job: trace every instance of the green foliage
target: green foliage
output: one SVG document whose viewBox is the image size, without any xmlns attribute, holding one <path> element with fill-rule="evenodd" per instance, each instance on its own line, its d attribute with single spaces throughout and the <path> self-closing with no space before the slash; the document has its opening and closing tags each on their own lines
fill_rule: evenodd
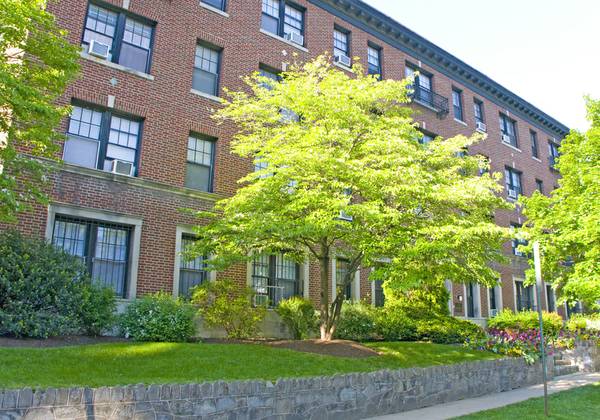
<svg viewBox="0 0 600 420">
<path fill-rule="evenodd" d="M 539 316 L 537 311 L 528 311 L 514 312 L 506 308 L 493 317 L 488 320 L 488 329 L 512 330 L 522 332 L 539 329 Z M 544 333 L 549 336 L 553 337 L 557 337 L 560 331 L 563 327 L 563 321 L 560 315 L 554 312 L 543 312 Z"/>
<path fill-rule="evenodd" d="M 374 339 L 375 329 L 375 313 L 372 306 L 361 302 L 344 302 L 341 313 L 334 336 L 336 338 L 357 341 L 367 341 Z"/>
<path fill-rule="evenodd" d="M 417 321 L 416 326 L 417 335 L 419 340 L 423 340 L 441 344 L 461 344 L 468 340 L 481 338 L 485 335 L 483 329 L 477 325 L 469 321 L 447 316 L 449 317 L 439 317 L 431 319 L 422 319 Z"/>
<path fill-rule="evenodd" d="M 557 167 L 562 177 L 558 180 L 559 188 L 553 191 L 550 198 L 536 192 L 531 198 L 522 197 L 521 201 L 524 206 L 524 213 L 529 219 L 524 231 L 530 241 L 539 241 L 541 246 L 544 280 L 552 282 L 560 301 L 573 302 L 580 300 L 584 302 L 590 307 L 597 307 L 600 299 L 600 221 L 600 101 L 588 100 L 588 118 L 592 124 L 590 129 L 585 133 L 573 131 L 563 140 L 559 149 L 560 155 Z M 529 278 L 534 279 L 534 273 L 532 269 L 528 273 Z"/>
<path fill-rule="evenodd" d="M 179 298 L 175 298 L 163 291 L 142 297 L 129 305 L 124 314 L 121 315 L 119 324 L 121 332 L 125 337 L 138 341 L 177 342 L 189 341 L 195 333 L 194 315 L 195 311 L 193 307 Z"/>
<path fill-rule="evenodd" d="M 582 332 L 586 330 L 593 331 L 600 331 L 600 316 L 597 314 L 573 314 L 565 324 L 565 329 L 569 331 L 576 332 Z"/>
<path fill-rule="evenodd" d="M 417 332 L 417 322 L 409 316 L 401 309 L 395 305 L 385 305 L 387 306 L 376 311 L 375 325 L 376 335 L 386 341 L 414 341 L 419 339 Z"/>
<path fill-rule="evenodd" d="M 20 154 L 25 151 L 30 156 L 55 159 L 62 136 L 54 130 L 68 111 L 68 107 L 58 106 L 55 102 L 78 72 L 78 48 L 67 42 L 65 31 L 58 29 L 53 16 L 46 11 L 47 0 L 2 0 L 0 4 L 0 52 L 0 150 L 0 221 L 14 221 L 17 212 L 25 210 L 33 200 L 45 201 L 44 189 L 46 168 L 43 164 Z"/>
<path fill-rule="evenodd" d="M 112 326 L 112 313 L 114 309 L 114 297 L 113 292 L 97 288 L 91 285 L 85 268 L 78 259 L 41 240 L 26 238 L 15 232 L 5 232 L 0 234 L 0 335 L 43 338 L 61 335 L 84 333 L 100 334 Z"/>
<path fill-rule="evenodd" d="M 191 253 L 197 255 L 213 254 L 211 265 L 217 270 L 261 253 L 284 252 L 301 261 L 307 253 L 320 264 L 324 277 L 332 254 L 341 253 L 356 267 L 376 267 L 373 278 L 387 280 L 394 289 L 407 290 L 456 278 L 493 285 L 498 276 L 489 263 L 503 261 L 499 247 L 507 236 L 507 229 L 497 226 L 490 217 L 495 210 L 511 206 L 495 193 L 501 190 L 498 174 L 479 176 L 479 169 L 487 166 L 482 158 L 462 153 L 465 149 L 481 140 L 481 136 L 436 139 L 425 147 L 417 141 L 422 136 L 411 117 L 407 87 L 412 81 L 383 80 L 365 75 L 361 66 L 355 66 L 353 76 L 336 70 L 328 57 L 323 56 L 302 65 L 293 65 L 282 74 L 283 84 L 255 74 L 245 79 L 251 92 L 233 92 L 215 116 L 219 122 L 235 124 L 239 130 L 232 142 L 232 153 L 267 167 L 246 175 L 234 196 L 218 201 L 213 212 L 199 212 L 198 240 Z M 333 330 L 341 299 L 337 299 L 329 306 L 330 287 L 322 280 L 321 322 L 323 331 Z M 340 220 L 341 211 L 353 220 Z M 389 263 L 381 264 L 381 256 L 387 256 Z"/>
<path fill-rule="evenodd" d="M 199 306 L 199 313 L 208 327 L 213 328 L 217 327 L 223 328 L 229 338 L 249 338 L 257 336 L 259 332 L 259 324 L 263 319 L 266 313 L 265 307 L 252 305 L 253 290 L 247 287 L 241 287 L 236 283 L 230 280 L 221 280 L 214 282 L 206 282 L 193 291 L 191 302 Z"/>
<path fill-rule="evenodd" d="M 316 329 L 318 325 L 318 318 L 313 304 L 310 300 L 299 297 L 293 297 L 281 301 L 275 310 L 292 333 L 293 337 L 298 340 L 308 338 Z"/>
<path fill-rule="evenodd" d="M 420 289 L 404 290 L 397 290 L 392 288 L 385 284 L 385 305 L 389 307 L 393 307 L 393 311 L 398 311 L 408 313 L 412 319 L 426 319 L 435 316 L 450 316 L 448 305 L 450 297 L 449 293 L 443 284 L 436 284 L 428 285 Z"/>
</svg>

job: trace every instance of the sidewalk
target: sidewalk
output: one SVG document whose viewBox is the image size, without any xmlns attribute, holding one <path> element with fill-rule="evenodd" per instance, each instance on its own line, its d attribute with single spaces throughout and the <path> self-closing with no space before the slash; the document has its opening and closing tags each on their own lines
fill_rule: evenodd
<svg viewBox="0 0 600 420">
<path fill-rule="evenodd" d="M 543 396 L 543 384 L 528 387 L 500 393 L 492 394 L 480 397 L 469 399 L 456 401 L 443 404 L 401 413 L 372 418 L 371 420 L 442 420 L 490 409 L 501 407 L 526 400 L 532 398 Z M 590 373 L 582 374 L 578 373 L 576 374 L 563 376 L 548 383 L 548 387 L 549 393 L 554 393 L 598 382 L 600 382 L 600 373 Z"/>
</svg>

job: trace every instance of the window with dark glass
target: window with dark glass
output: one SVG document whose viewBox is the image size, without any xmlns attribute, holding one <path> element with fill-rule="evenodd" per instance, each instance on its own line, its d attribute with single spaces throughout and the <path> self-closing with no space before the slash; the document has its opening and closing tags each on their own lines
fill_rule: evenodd
<svg viewBox="0 0 600 420">
<path fill-rule="evenodd" d="M 375 46 L 369 45 L 368 48 L 368 74 L 382 76 L 381 53 L 381 48 Z"/>
<path fill-rule="evenodd" d="M 507 116 L 501 113 L 499 119 L 502 137 L 502 141 L 513 146 L 514 147 L 518 147 L 518 141 L 516 131 L 516 121 L 512 120 Z"/>
<path fill-rule="evenodd" d="M 204 44 L 198 44 L 196 47 L 193 77 L 192 84 L 192 89 L 214 96 L 218 96 L 219 90 L 219 85 L 220 63 L 221 52 L 218 48 Z"/>
<path fill-rule="evenodd" d="M 344 285 L 344 283 L 349 272 L 349 267 L 350 263 L 348 260 L 340 258 L 336 258 L 336 286 L 337 290 L 342 292 L 344 296 L 344 300 L 350 300 L 353 298 L 352 287 L 352 281 L 350 281 Z"/>
<path fill-rule="evenodd" d="M 476 295 L 477 291 L 476 286 L 472 283 L 466 284 L 466 299 L 467 317 L 472 318 L 476 317 Z"/>
<path fill-rule="evenodd" d="M 433 141 L 434 137 L 434 136 L 427 134 L 423 133 L 421 137 L 418 140 L 419 143 L 423 145 L 426 145 L 432 141 Z"/>
<path fill-rule="evenodd" d="M 489 304 L 490 316 L 494 316 L 498 311 L 498 303 L 496 294 L 497 290 L 497 286 L 488 289 L 489 299 Z"/>
<path fill-rule="evenodd" d="M 128 117 L 116 115 L 111 112 L 75 105 L 70 116 L 67 132 L 67 138 L 64 145 L 63 158 L 65 162 L 85 167 L 110 171 L 133 176 L 137 173 L 139 145 L 142 122 Z M 118 172 L 115 168 L 114 162 L 120 164 Z"/>
<path fill-rule="evenodd" d="M 510 167 L 505 167 L 505 177 L 506 187 L 508 194 L 509 198 L 516 199 L 522 193 L 521 172 L 518 171 Z"/>
<path fill-rule="evenodd" d="M 281 79 L 279 72 L 268 67 L 261 65 L 260 64 L 259 70 L 259 74 L 260 76 L 266 78 L 271 80 L 269 81 L 279 82 Z M 264 82 L 260 84 L 263 87 L 270 90 L 272 86 L 266 82 Z"/>
<path fill-rule="evenodd" d="M 304 45 L 304 11 L 286 0 L 262 0 L 262 7 L 261 28 L 266 31 L 287 39 L 300 45 Z"/>
<path fill-rule="evenodd" d="M 520 236 L 517 233 L 517 236 L 512 238 L 511 242 L 511 246 L 513 255 L 518 256 L 524 256 L 524 253 L 518 249 L 521 246 L 527 246 L 528 242 Z M 511 223 L 511 230 L 513 234 L 518 231 L 521 227 L 521 225 L 517 223 Z"/>
<path fill-rule="evenodd" d="M 200 0 L 202 4 L 203 3 L 210 6 L 222 11 L 225 11 L 226 5 L 226 0 Z"/>
<path fill-rule="evenodd" d="M 474 102 L 474 114 L 475 122 L 478 123 L 485 123 L 483 108 L 483 102 L 479 100 L 475 99 Z"/>
<path fill-rule="evenodd" d="M 154 23 L 146 19 L 129 14 L 115 9 L 103 7 L 90 3 L 88 8 L 83 35 L 82 44 L 88 54 L 100 57 L 138 71 L 147 73 L 150 67 L 152 43 L 153 41 Z"/>
<path fill-rule="evenodd" d="M 349 57 L 350 55 L 349 32 L 338 28 L 336 28 L 333 32 L 334 57 L 340 56 L 344 56 Z"/>
<path fill-rule="evenodd" d="M 531 146 L 532 156 L 537 158 L 539 154 L 538 145 L 537 134 L 534 130 L 530 130 L 530 134 Z"/>
<path fill-rule="evenodd" d="M 462 91 L 458 89 L 454 88 L 453 87 L 452 92 L 453 110 L 454 114 L 454 118 L 458 120 L 463 121 L 463 114 L 462 95 Z"/>
<path fill-rule="evenodd" d="M 551 285 L 546 285 L 546 292 L 547 298 L 548 308 L 547 308 L 549 312 L 555 312 L 556 310 L 556 304 L 554 292 Z"/>
<path fill-rule="evenodd" d="M 549 157 L 549 163 L 552 168 L 554 168 L 556 164 L 559 157 L 559 146 L 555 143 L 553 141 L 549 141 L 548 143 Z"/>
<path fill-rule="evenodd" d="M 300 265 L 288 258 L 283 254 L 275 255 L 260 255 L 255 257 L 252 262 L 252 271 L 251 275 L 253 288 L 255 293 L 255 304 L 271 306 L 277 306 L 281 300 L 287 299 L 294 296 L 300 296 L 302 293 L 302 285 L 300 279 Z"/>
<path fill-rule="evenodd" d="M 515 281 L 516 294 L 517 304 L 517 311 L 534 310 L 535 308 L 533 294 L 533 286 L 524 286 L 523 281 Z"/>
<path fill-rule="evenodd" d="M 131 227 L 98 221 L 74 218 L 58 215 L 55 219 L 53 228 L 52 241 L 53 245 L 78 258 L 85 264 L 93 282 L 99 285 L 110 288 L 120 297 L 126 297 L 128 280 Z"/>
<path fill-rule="evenodd" d="M 208 192 L 212 192 L 213 188 L 212 189 L 214 170 L 214 152 L 216 140 L 211 137 L 194 134 L 188 137 L 187 156 L 187 162 L 185 184 L 186 187 Z"/>
<path fill-rule="evenodd" d="M 543 188 L 543 181 L 538 179 L 535 180 L 536 184 L 536 188 L 539 192 L 543 194 L 544 193 Z"/>
<path fill-rule="evenodd" d="M 192 289 L 208 280 L 207 262 L 206 264 L 207 258 L 204 256 L 199 256 L 192 259 L 185 258 L 184 252 L 195 243 L 196 239 L 194 236 L 188 235 L 183 235 L 181 239 L 181 251 L 179 275 L 179 296 L 189 297 L 192 294 Z"/>
<path fill-rule="evenodd" d="M 375 280 L 374 283 L 374 303 L 376 307 L 383 307 L 385 303 L 385 296 L 383 286 L 383 281 L 381 280 Z"/>
<path fill-rule="evenodd" d="M 420 71 L 418 76 L 414 76 L 417 71 L 418 70 L 408 65 L 405 68 L 405 75 L 407 78 L 414 77 L 414 86 L 410 86 L 408 87 L 414 90 L 414 96 L 415 100 L 422 102 L 430 106 L 434 105 L 433 104 L 432 80 L 431 76 Z"/>
</svg>

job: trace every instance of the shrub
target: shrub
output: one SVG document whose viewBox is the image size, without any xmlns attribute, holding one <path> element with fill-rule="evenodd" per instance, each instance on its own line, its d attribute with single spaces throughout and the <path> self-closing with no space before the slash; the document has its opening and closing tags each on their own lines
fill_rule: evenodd
<svg viewBox="0 0 600 420">
<path fill-rule="evenodd" d="M 584 315 L 578 314 L 574 314 L 576 315 L 571 316 L 569 320 L 565 323 L 565 327 L 568 331 L 572 331 L 574 332 L 586 330 L 588 326 L 588 321 Z"/>
<path fill-rule="evenodd" d="M 523 311 L 514 313 L 510 310 L 503 310 L 494 317 L 488 320 L 488 326 L 490 329 L 511 330 L 523 332 L 535 329 L 539 329 L 539 317 L 538 312 L 532 311 Z M 544 333 L 550 337 L 557 337 L 563 326 L 563 319 L 556 313 L 543 312 Z"/>
<path fill-rule="evenodd" d="M 441 344 L 461 344 L 468 340 L 472 340 L 479 339 L 485 336 L 483 329 L 472 322 L 448 316 L 424 320 L 417 321 L 416 328 L 418 339 Z"/>
<path fill-rule="evenodd" d="M 195 332 L 194 317 L 195 309 L 181 299 L 176 299 L 164 292 L 159 292 L 155 294 L 145 296 L 130 304 L 120 318 L 120 331 L 126 337 L 138 341 L 181 342 L 189 341 Z"/>
<path fill-rule="evenodd" d="M 252 304 L 253 290 L 247 287 L 243 288 L 230 280 L 222 280 L 214 282 L 206 282 L 194 290 L 191 301 L 199 306 L 199 312 L 207 326 L 211 328 L 219 327 L 224 329 L 229 338 L 249 338 L 258 335 L 258 325 L 263 319 L 266 313 L 265 307 L 261 306 L 254 307 Z"/>
<path fill-rule="evenodd" d="M 394 311 L 401 311 L 408 315 L 413 319 L 428 319 L 435 316 L 450 316 L 448 306 L 448 302 L 450 295 L 444 285 L 431 285 L 421 289 L 417 289 L 404 291 L 392 290 L 388 287 L 385 290 L 385 306 L 392 306 Z"/>
<path fill-rule="evenodd" d="M 349 302 L 344 302 L 341 311 L 335 332 L 335 338 L 357 341 L 365 341 L 375 339 L 375 325 L 374 321 L 375 317 L 374 310 L 370 305 L 359 302 L 355 303 Z"/>
<path fill-rule="evenodd" d="M 386 305 L 386 306 L 375 311 L 375 331 L 377 336 L 386 341 L 413 341 L 418 339 L 416 321 L 405 314 L 402 309 L 394 305 Z"/>
<path fill-rule="evenodd" d="M 314 307 L 311 301 L 300 297 L 293 297 L 288 299 L 281 301 L 277 307 L 276 311 L 292 333 L 293 337 L 298 340 L 308 338 L 311 332 L 316 330 L 318 322 L 318 318 Z"/>
<path fill-rule="evenodd" d="M 42 240 L 26 238 L 15 232 L 5 232 L 0 234 L 0 335 L 41 338 L 85 332 L 99 333 L 110 327 L 111 319 L 110 314 L 114 308 L 114 299 L 109 296 L 108 292 L 94 288 L 91 284 L 85 268 L 78 258 L 71 256 Z"/>
</svg>

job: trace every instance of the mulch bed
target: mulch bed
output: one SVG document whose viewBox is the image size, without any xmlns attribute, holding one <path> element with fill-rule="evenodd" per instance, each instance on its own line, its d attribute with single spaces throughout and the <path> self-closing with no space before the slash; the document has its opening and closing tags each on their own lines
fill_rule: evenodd
<svg viewBox="0 0 600 420">
<path fill-rule="evenodd" d="M 6 337 L 0 337 L 0 347 L 27 347 L 40 348 L 59 347 L 83 345 L 100 344 L 124 342 L 130 341 L 121 337 L 107 337 L 101 336 L 97 337 L 77 336 L 64 336 L 45 339 L 14 338 Z"/>
</svg>

